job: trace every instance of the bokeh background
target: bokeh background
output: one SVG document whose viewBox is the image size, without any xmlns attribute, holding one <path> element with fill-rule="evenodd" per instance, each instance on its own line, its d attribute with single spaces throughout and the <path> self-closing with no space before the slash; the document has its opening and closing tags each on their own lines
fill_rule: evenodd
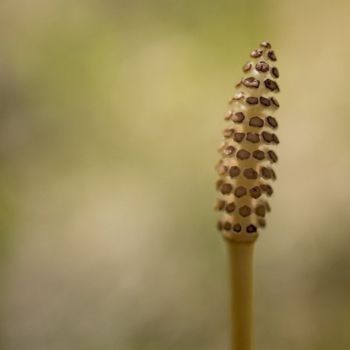
<svg viewBox="0 0 350 350">
<path fill-rule="evenodd" d="M 228 99 L 249 53 L 262 40 L 271 40 L 279 60 L 281 95 L 278 176 L 268 226 L 257 243 L 255 266 L 257 349 L 322 350 L 350 348 L 350 231 L 350 158 L 349 119 L 350 5 L 349 1 L 252 0 L 248 1 L 144 0 L 2 0 L 0 4 L 0 220 L 0 319 L 0 349 L 5 350 L 147 350 L 228 349 L 228 301 L 227 260 L 224 244 L 215 229 L 216 216 L 213 212 L 216 152 Z"/>
</svg>

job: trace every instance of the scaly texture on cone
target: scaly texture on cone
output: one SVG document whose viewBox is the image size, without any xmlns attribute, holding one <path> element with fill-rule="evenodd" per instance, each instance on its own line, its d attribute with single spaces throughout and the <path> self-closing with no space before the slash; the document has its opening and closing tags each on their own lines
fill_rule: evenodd
<svg viewBox="0 0 350 350">
<path fill-rule="evenodd" d="M 258 235 L 258 229 L 266 226 L 265 215 L 271 210 L 266 199 L 274 193 L 270 183 L 277 178 L 272 166 L 278 159 L 273 147 L 280 142 L 275 132 L 278 126 L 277 120 L 273 117 L 273 113 L 279 108 L 279 103 L 275 96 L 280 91 L 276 80 L 279 76 L 279 72 L 275 64 L 277 58 L 269 42 L 262 42 L 259 47 L 250 53 L 251 60 L 243 66 L 244 77 L 236 84 L 236 90 L 233 96 L 229 101 L 230 108 L 224 118 L 227 124 L 223 132 L 224 141 L 218 150 L 221 156 L 217 169 L 219 176 L 216 186 L 219 193 L 216 208 L 222 214 L 217 227 L 226 239 L 235 241 L 248 242 L 254 241 Z"/>
</svg>

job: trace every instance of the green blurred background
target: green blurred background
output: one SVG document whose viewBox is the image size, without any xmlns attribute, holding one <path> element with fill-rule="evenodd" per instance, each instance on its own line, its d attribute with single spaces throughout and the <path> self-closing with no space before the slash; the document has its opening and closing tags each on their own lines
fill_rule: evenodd
<svg viewBox="0 0 350 350">
<path fill-rule="evenodd" d="M 216 216 L 213 212 L 216 153 L 228 100 L 250 51 L 262 40 L 271 41 L 279 60 L 281 94 L 278 179 L 267 230 L 262 233 L 256 248 L 256 329 L 258 350 L 322 350 L 350 348 L 350 256 L 349 252 L 350 202 L 349 76 L 350 46 L 350 3 L 346 1 L 288 1 L 110 0 L 2 0 L 0 4 L 0 135 L 1 297 L 0 349 L 5 350 L 195 350 L 228 349 L 228 286 L 225 247 L 215 228 Z"/>
</svg>

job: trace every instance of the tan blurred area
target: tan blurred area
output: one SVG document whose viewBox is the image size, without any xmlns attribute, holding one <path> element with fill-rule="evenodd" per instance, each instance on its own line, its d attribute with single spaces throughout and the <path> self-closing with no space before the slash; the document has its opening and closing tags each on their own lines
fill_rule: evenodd
<svg viewBox="0 0 350 350">
<path fill-rule="evenodd" d="M 5 350 L 200 350 L 228 349 L 228 299 L 227 260 L 224 244 L 215 229 L 216 216 L 213 210 L 216 154 L 228 100 L 250 51 L 262 40 L 269 40 L 276 51 L 280 73 L 279 148 L 278 178 L 267 228 L 257 242 L 255 262 L 256 328 L 258 350 L 309 350 L 350 349 L 350 181 L 349 95 L 350 27 L 350 3 L 346 1 L 213 1 L 185 0 L 115 1 L 3 0 L 0 4 L 0 184 L 1 251 L 0 266 L 0 349 Z"/>
</svg>

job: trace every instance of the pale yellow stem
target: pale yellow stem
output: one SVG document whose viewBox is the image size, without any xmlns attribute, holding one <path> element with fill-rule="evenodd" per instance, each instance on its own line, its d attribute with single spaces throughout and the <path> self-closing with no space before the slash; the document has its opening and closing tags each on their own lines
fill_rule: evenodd
<svg viewBox="0 0 350 350">
<path fill-rule="evenodd" d="M 228 241 L 227 244 L 229 253 L 230 265 L 231 295 L 231 319 L 232 323 L 231 332 L 231 350 L 254 350 L 254 336 L 253 313 L 253 260 L 254 242 L 247 243 Z"/>
</svg>

